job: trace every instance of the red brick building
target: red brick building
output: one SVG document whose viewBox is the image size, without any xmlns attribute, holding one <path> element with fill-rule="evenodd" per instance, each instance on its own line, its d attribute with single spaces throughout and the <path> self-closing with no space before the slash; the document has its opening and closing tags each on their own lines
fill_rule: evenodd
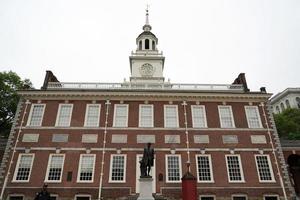
<svg viewBox="0 0 300 200">
<path fill-rule="evenodd" d="M 19 199 L 33 199 L 43 184 L 47 183 L 53 199 L 134 199 L 139 191 L 139 167 L 138 163 L 146 143 L 151 142 L 155 150 L 155 163 L 152 170 L 153 182 L 153 191 L 158 198 L 181 199 L 181 177 L 187 170 L 186 163 L 190 163 L 190 172 L 196 176 L 199 199 L 203 200 L 224 199 L 244 200 L 259 199 L 271 200 L 280 199 L 292 199 L 296 194 L 291 184 L 270 108 L 267 101 L 270 96 L 262 87 L 260 91 L 249 91 L 244 74 L 240 74 L 233 84 L 216 85 L 198 84 L 175 84 L 165 81 L 163 74 L 165 57 L 157 49 L 158 38 L 152 33 L 147 19 L 142 32 L 136 39 L 137 49 L 130 57 L 131 76 L 129 82 L 117 83 L 69 83 L 61 82 L 48 70 L 41 90 L 18 91 L 22 97 L 19 103 L 15 120 L 1 166 L 1 198 L 14 200 Z"/>
</svg>

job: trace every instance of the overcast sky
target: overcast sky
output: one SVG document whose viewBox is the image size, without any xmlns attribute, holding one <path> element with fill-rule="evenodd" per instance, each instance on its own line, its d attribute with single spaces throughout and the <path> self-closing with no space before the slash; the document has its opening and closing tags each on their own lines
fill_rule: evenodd
<svg viewBox="0 0 300 200">
<path fill-rule="evenodd" d="M 11 70 L 17 73 L 23 78 L 29 78 L 36 88 L 41 88 L 46 70 L 52 70 L 58 79 L 63 82 L 121 82 L 130 76 L 129 57 L 131 51 L 136 49 L 135 40 L 140 33 L 145 22 L 145 6 L 150 3 L 150 23 L 152 27 L 152 31 L 158 38 L 158 48 L 163 51 L 166 58 L 164 75 L 174 83 L 219 83 L 230 84 L 242 72 L 246 73 L 249 88 L 257 92 L 261 86 L 265 86 L 268 92 L 277 93 L 288 87 L 300 87 L 300 0 L 186 0 L 182 1 L 168 0 L 112 0 L 106 1 L 90 0 L 0 0 L 0 71 L 6 71 Z"/>
</svg>

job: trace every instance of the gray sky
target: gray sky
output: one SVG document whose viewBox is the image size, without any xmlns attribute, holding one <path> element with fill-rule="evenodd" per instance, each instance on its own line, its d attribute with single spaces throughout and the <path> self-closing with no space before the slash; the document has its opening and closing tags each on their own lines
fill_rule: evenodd
<svg viewBox="0 0 300 200">
<path fill-rule="evenodd" d="M 262 86 L 266 86 L 268 92 L 277 93 L 288 87 L 300 87 L 300 0 L 187 0 L 183 1 L 167 0 L 111 0 L 107 1 L 89 0 L 0 0 L 0 71 L 9 70 L 15 71 L 23 78 L 30 78 L 36 88 L 41 88 L 46 70 L 52 70 L 59 80 L 65 82 L 121 82 L 130 76 L 129 59 L 130 52 L 136 49 L 135 40 L 145 22 L 145 11 L 146 3 L 150 4 L 150 23 L 152 27 L 152 31 L 159 39 L 158 48 L 163 51 L 166 58 L 164 74 L 166 78 L 170 78 L 172 83 L 219 83 L 230 84 L 240 72 L 246 73 L 249 89 L 257 91 Z"/>
</svg>

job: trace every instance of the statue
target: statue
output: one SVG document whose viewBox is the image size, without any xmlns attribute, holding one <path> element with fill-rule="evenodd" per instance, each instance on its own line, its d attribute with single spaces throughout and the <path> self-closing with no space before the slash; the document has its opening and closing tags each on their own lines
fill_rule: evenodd
<svg viewBox="0 0 300 200">
<path fill-rule="evenodd" d="M 148 143 L 146 148 L 144 148 L 144 151 L 142 160 L 140 162 L 140 167 L 141 177 L 151 177 L 150 175 L 151 167 L 153 167 L 154 161 L 154 150 L 155 149 L 151 148 L 151 143 Z"/>
<path fill-rule="evenodd" d="M 33 200 L 50 200 L 50 194 L 47 190 L 47 186 L 49 186 L 45 183 L 43 186 L 42 190 L 40 191 L 42 192 L 37 193 L 35 199 Z"/>
</svg>

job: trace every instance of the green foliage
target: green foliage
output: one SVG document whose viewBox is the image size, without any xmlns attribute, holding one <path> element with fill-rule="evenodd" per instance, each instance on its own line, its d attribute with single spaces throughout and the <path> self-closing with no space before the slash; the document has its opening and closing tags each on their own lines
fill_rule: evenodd
<svg viewBox="0 0 300 200">
<path fill-rule="evenodd" d="M 280 137 L 291 139 L 295 140 L 300 139 L 300 111 L 299 109 L 295 109 L 289 108 L 278 114 L 276 114 L 274 115 L 276 126 Z"/>
<path fill-rule="evenodd" d="M 5 72 L 0 72 L 0 136 L 8 137 L 12 124 L 16 110 L 19 99 L 19 97 L 16 91 L 18 90 L 32 88 L 32 84 L 29 79 L 21 80 L 21 78 L 15 73 L 11 71 L 7 72 L 3 71 Z"/>
</svg>

